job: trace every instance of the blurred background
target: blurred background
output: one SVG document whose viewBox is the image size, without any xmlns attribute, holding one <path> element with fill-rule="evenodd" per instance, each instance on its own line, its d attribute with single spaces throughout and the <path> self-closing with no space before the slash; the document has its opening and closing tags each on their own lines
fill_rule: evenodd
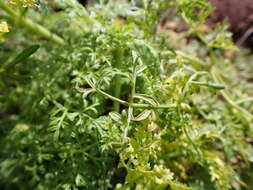
<svg viewBox="0 0 253 190">
<path fill-rule="evenodd" d="M 251 0 L 210 0 L 214 8 L 214 12 L 213 13 L 210 17 L 208 21 L 208 26 L 213 27 L 218 23 L 226 22 L 229 26 L 229 30 L 233 33 L 233 38 L 236 45 L 240 46 L 244 46 L 249 47 L 252 51 L 253 49 L 253 1 Z M 94 2 L 94 0 L 79 0 L 84 6 L 88 6 Z M 182 29 L 181 27 L 179 30 Z"/>
</svg>

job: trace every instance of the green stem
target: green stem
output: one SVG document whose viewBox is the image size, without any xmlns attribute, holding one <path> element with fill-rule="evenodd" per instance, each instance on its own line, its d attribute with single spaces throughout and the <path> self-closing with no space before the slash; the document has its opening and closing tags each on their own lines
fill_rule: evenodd
<svg viewBox="0 0 253 190">
<path fill-rule="evenodd" d="M 211 58 L 211 64 L 213 65 L 217 62 L 216 59 L 213 48 L 211 47 L 209 47 L 209 54 Z"/>
<path fill-rule="evenodd" d="M 95 87 L 95 86 L 90 80 L 86 78 L 86 82 L 98 93 L 112 100 L 113 101 L 118 102 L 118 103 L 129 107 L 147 109 L 173 109 L 177 107 L 179 105 L 177 104 L 172 104 L 158 105 L 154 106 L 149 104 L 142 104 L 130 103 L 128 102 L 115 97 Z M 187 110 L 189 106 L 186 104 L 181 104 L 182 109 L 183 109 Z"/>
<path fill-rule="evenodd" d="M 193 81 L 191 83 L 196 85 L 205 86 L 220 90 L 221 89 L 225 89 L 225 86 L 220 84 L 215 84 L 207 82 L 203 82 Z"/>
<path fill-rule="evenodd" d="M 0 0 L 0 8 L 1 8 L 9 15 L 10 15 L 11 20 L 15 22 L 15 21 L 19 21 L 20 24 L 25 27 L 33 31 L 37 34 L 42 36 L 47 39 L 61 45 L 64 45 L 65 43 L 63 39 L 57 35 L 49 31 L 49 30 L 42 26 L 32 21 L 31 19 L 23 17 L 19 12 L 20 11 L 14 10 L 7 5 L 3 0 Z"/>
<path fill-rule="evenodd" d="M 114 79 L 113 90 L 113 96 L 117 98 L 120 98 L 122 85 L 121 81 L 121 77 L 120 75 L 116 75 Z M 120 69 L 122 64 L 123 64 L 124 52 L 122 49 L 117 49 L 115 52 L 115 62 L 114 67 L 118 69 Z M 113 110 L 117 112 L 121 111 L 120 110 L 120 103 L 118 101 L 114 101 L 113 104 Z"/>
<path fill-rule="evenodd" d="M 35 23 L 31 20 L 27 18 L 22 17 L 20 20 L 21 25 L 23 25 L 23 26 L 28 28 L 38 34 L 49 40 L 54 42 L 60 45 L 65 45 L 65 44 L 64 40 L 60 37 L 58 35 L 54 34 L 44 27 L 36 23 Z"/>
</svg>

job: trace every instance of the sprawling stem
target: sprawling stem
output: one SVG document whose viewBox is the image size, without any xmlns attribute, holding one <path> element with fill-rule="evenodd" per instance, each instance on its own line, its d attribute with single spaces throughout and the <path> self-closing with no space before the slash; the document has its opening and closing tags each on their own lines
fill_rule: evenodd
<svg viewBox="0 0 253 190">
<path fill-rule="evenodd" d="M 118 102 L 118 103 L 126 106 L 135 108 L 150 109 L 173 109 L 177 107 L 179 105 L 175 104 L 158 105 L 154 106 L 149 104 L 140 104 L 128 102 L 115 97 L 103 91 L 98 88 L 87 78 L 86 77 L 86 82 L 98 93 L 114 101 Z M 188 109 L 188 105 L 186 104 L 181 104 L 182 108 L 184 109 Z"/>
<path fill-rule="evenodd" d="M 2 9 L 8 14 L 10 19 L 14 22 L 17 21 L 23 26 L 31 30 L 37 34 L 40 35 L 45 38 L 54 42 L 58 44 L 63 45 L 65 44 L 64 40 L 60 37 L 58 35 L 54 34 L 44 27 L 36 23 L 30 19 L 28 18 L 26 18 L 20 14 L 20 12 L 11 8 L 2 0 L 0 0 L 0 9 Z"/>
</svg>

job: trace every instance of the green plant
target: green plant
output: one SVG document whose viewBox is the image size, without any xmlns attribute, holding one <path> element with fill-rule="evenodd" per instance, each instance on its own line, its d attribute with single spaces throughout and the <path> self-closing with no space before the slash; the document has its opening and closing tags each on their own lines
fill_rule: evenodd
<svg viewBox="0 0 253 190">
<path fill-rule="evenodd" d="M 55 0 L 51 2 L 62 10 L 53 13 L 48 3 L 41 3 L 41 8 L 10 7 L 5 1 L 0 0 L 1 15 L 10 24 L 10 31 L 5 38 L 1 53 L 0 82 L 1 100 L 0 123 L 2 127 L 0 175 L 1 179 L 0 186 L 4 189 L 151 189 L 194 190 L 202 189 L 211 190 L 242 190 L 251 188 L 253 154 L 252 145 L 247 141 L 252 135 L 252 102 L 250 97 L 252 84 L 240 78 L 237 71 L 238 66 L 225 59 L 224 50 L 233 48 L 229 35 L 222 26 L 208 33 L 202 32 L 201 27 L 211 10 L 211 6 L 204 0 L 178 0 L 172 3 L 165 0 L 149 1 L 101 1 L 86 9 L 76 1 L 68 0 Z M 179 14 L 189 25 L 187 36 L 194 35 L 196 38 L 189 42 L 187 47 L 173 48 L 172 37 L 156 33 L 156 27 L 160 22 L 160 16 L 168 7 L 174 5 Z M 15 50 L 10 49 L 12 40 L 18 43 Z M 24 26 L 23 30 L 14 26 Z M 194 43 L 199 48 L 192 48 Z"/>
</svg>

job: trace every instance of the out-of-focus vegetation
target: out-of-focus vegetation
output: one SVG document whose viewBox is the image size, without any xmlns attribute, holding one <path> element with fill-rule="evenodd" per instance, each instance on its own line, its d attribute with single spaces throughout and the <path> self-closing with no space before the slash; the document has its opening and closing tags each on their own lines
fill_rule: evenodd
<svg viewBox="0 0 253 190">
<path fill-rule="evenodd" d="M 120 0 L 94 1 L 92 6 L 85 8 L 75 0 L 30 1 L 10 1 L 0 0 L 0 40 L 0 129 L 1 133 L 0 146 L 0 187 L 5 190 L 26 189 L 65 189 L 118 189 L 127 190 L 134 189 L 209 190 L 251 190 L 253 186 L 253 114 L 253 89 L 251 56 L 232 46 L 231 35 L 222 24 L 212 31 L 205 26 L 205 20 L 212 11 L 210 4 L 204 0 L 178 0 L 174 1 L 160 0 Z M 177 23 L 184 21 L 188 24 L 188 30 L 180 33 L 159 28 L 163 13 L 170 7 L 178 11 L 172 22 Z"/>
</svg>

